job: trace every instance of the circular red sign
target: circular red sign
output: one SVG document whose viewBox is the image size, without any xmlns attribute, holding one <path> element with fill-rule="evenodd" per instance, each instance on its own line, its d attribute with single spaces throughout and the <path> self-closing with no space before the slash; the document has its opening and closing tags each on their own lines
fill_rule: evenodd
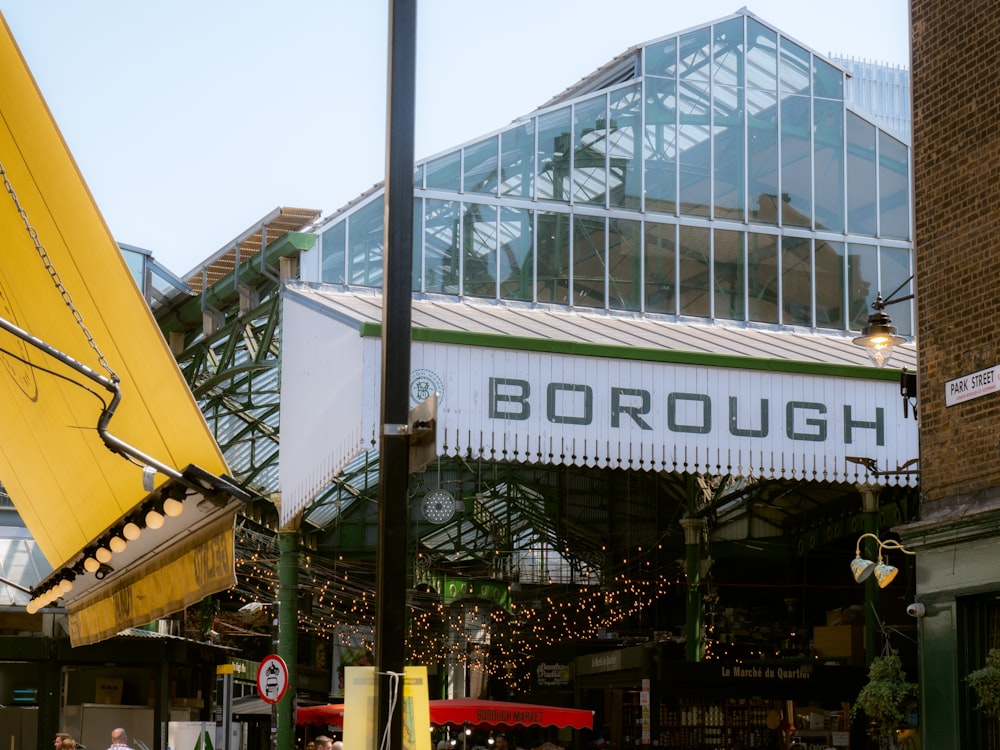
<svg viewBox="0 0 1000 750">
<path fill-rule="evenodd" d="M 288 688 L 288 671 L 285 663 L 278 655 L 269 655 L 262 660 L 257 671 L 256 682 L 259 697 L 268 704 L 275 704 L 279 702 Z"/>
</svg>

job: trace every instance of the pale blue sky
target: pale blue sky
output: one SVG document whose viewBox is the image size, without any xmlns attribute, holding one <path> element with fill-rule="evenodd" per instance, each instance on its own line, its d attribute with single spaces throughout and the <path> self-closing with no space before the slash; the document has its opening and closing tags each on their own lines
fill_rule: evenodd
<svg viewBox="0 0 1000 750">
<path fill-rule="evenodd" d="M 168 269 L 184 274 L 278 205 L 311 208 L 330 214 L 384 177 L 388 0 L 87 0 L 0 0 L 0 7 L 117 241 L 149 249 Z M 742 6 L 741 0 L 502 0 L 423 0 L 418 3 L 416 158 L 429 156 L 499 128 L 535 108 L 631 46 L 731 14 Z M 908 0 L 759 0 L 745 4 L 751 12 L 815 51 L 908 65 L 909 45 Z"/>
</svg>

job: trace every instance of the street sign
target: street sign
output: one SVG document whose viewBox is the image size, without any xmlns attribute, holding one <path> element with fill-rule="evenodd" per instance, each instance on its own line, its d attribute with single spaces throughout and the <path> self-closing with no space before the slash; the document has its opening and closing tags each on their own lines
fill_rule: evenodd
<svg viewBox="0 0 1000 750">
<path fill-rule="evenodd" d="M 259 697 L 265 702 L 272 705 L 278 703 L 283 696 L 288 686 L 288 669 L 281 657 L 272 654 L 264 658 L 259 665 L 256 681 Z"/>
</svg>

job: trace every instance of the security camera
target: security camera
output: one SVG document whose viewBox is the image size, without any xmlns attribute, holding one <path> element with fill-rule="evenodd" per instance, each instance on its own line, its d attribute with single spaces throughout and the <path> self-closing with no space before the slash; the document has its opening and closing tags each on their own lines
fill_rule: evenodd
<svg viewBox="0 0 1000 750">
<path fill-rule="evenodd" d="M 908 605 L 906 611 L 908 615 L 916 618 L 920 618 L 924 617 L 926 613 L 926 609 L 924 603 L 915 602 Z"/>
</svg>

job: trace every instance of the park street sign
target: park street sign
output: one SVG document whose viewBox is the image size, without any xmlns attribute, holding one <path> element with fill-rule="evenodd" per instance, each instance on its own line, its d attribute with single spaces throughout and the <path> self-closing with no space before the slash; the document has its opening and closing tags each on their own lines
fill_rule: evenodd
<svg viewBox="0 0 1000 750">
<path fill-rule="evenodd" d="M 956 378 L 945 383 L 945 401 L 947 407 L 978 398 L 1000 390 L 1000 364 L 990 368 Z"/>
</svg>

